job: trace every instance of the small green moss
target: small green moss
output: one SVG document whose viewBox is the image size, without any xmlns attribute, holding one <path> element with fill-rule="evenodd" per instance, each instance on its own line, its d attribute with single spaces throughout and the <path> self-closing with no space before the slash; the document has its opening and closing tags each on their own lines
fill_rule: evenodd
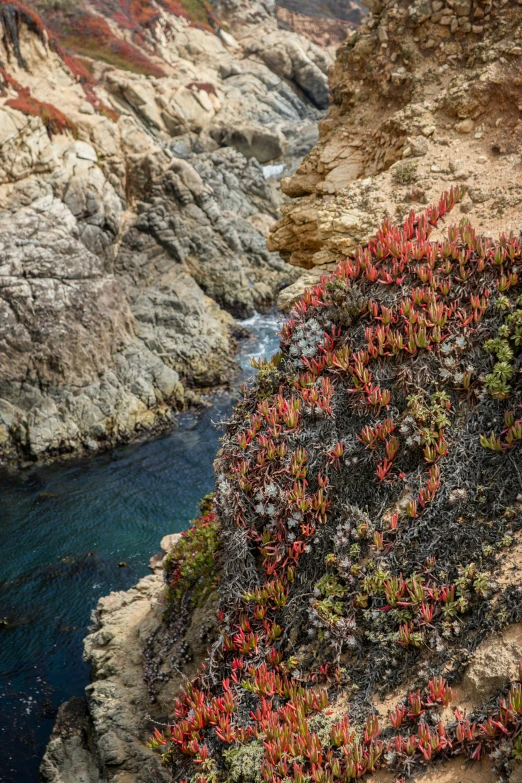
<svg viewBox="0 0 522 783">
<path fill-rule="evenodd" d="M 192 606 L 200 605 L 217 586 L 219 579 L 219 571 L 216 567 L 215 559 L 219 546 L 219 523 L 216 514 L 212 513 L 212 495 L 207 495 L 201 503 L 201 516 L 191 522 L 190 526 L 166 557 L 164 565 L 168 587 L 167 600 L 166 621 L 170 618 L 173 611 L 179 612 L 182 607 L 182 600 L 190 600 Z"/>
<path fill-rule="evenodd" d="M 224 751 L 222 755 L 229 766 L 229 779 L 235 783 L 262 783 L 261 769 L 264 756 L 264 748 L 262 742 L 257 740 L 249 743 L 247 745 L 235 747 Z"/>
<path fill-rule="evenodd" d="M 418 175 L 417 168 L 418 170 L 418 164 L 413 161 L 406 161 L 406 162 L 398 164 L 393 168 L 392 175 L 393 182 L 398 185 L 402 185 L 404 186 L 413 184 L 417 181 Z"/>
</svg>

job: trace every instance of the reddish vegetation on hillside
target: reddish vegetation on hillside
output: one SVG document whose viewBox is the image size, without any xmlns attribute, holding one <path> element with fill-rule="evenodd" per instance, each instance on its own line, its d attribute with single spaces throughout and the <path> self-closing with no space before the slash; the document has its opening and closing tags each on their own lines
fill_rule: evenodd
<svg viewBox="0 0 522 783">
<path fill-rule="evenodd" d="M 149 41 L 155 34 L 155 27 L 161 16 L 161 7 L 171 14 L 182 17 L 192 24 L 215 31 L 218 22 L 207 0 L 158 0 L 159 6 L 153 5 L 146 0 L 93 0 L 94 13 L 79 3 L 75 6 L 61 8 L 57 6 L 41 8 L 42 18 L 18 0 L 11 2 L 0 0 L 0 13 L 8 55 L 12 51 L 19 65 L 27 70 L 27 65 L 20 50 L 19 39 L 20 24 L 24 23 L 37 35 L 45 46 L 49 45 L 62 59 L 78 82 L 82 84 L 87 100 L 99 111 L 115 120 L 117 112 L 105 105 L 96 94 L 96 81 L 77 55 L 102 61 L 121 69 L 157 77 L 165 76 L 165 69 L 155 61 Z M 17 91 L 20 97 L 10 100 L 10 105 L 28 114 L 42 116 L 50 133 L 56 133 L 58 128 L 72 128 L 72 123 L 60 112 L 53 112 L 50 106 Z M 7 72 L 3 71 L 4 83 L 10 82 Z M 132 42 L 122 36 L 130 33 Z M 118 27 L 123 34 L 120 38 Z"/>
<path fill-rule="evenodd" d="M 64 48 L 78 54 L 105 61 L 117 67 L 159 77 L 166 75 L 162 67 L 151 60 L 135 45 L 115 35 L 108 23 L 102 16 L 96 16 L 79 9 L 65 19 L 54 16 L 50 17 L 50 26 L 59 39 Z"/>
<path fill-rule="evenodd" d="M 6 105 L 19 111 L 26 115 L 40 117 L 48 132 L 49 136 L 55 135 L 69 131 L 76 135 L 76 127 L 66 115 L 51 104 L 42 102 L 31 96 L 29 88 L 25 88 L 15 79 L 8 72 L 4 66 L 0 65 L 0 74 L 3 80 L 3 84 L 0 87 L 5 95 L 5 85 L 18 92 L 18 97 L 6 100 Z"/>
<path fill-rule="evenodd" d="M 95 108 L 113 119 L 117 118 L 117 113 L 99 99 L 95 92 L 96 82 L 85 66 L 71 54 L 65 51 L 58 40 L 45 27 L 41 18 L 31 10 L 17 0 L 10 2 L 1 2 L 0 7 L 0 16 L 4 33 L 4 42 L 8 55 L 13 52 L 19 65 L 27 70 L 28 66 L 21 53 L 19 38 L 21 23 L 25 24 L 35 34 L 45 46 L 49 45 L 61 58 L 76 80 L 82 84 L 87 99 Z M 8 72 L 5 67 L 1 65 L 0 70 L 4 84 L 17 91 L 19 98 L 8 101 L 8 105 L 27 114 L 41 117 L 50 134 L 63 132 L 68 129 L 74 132 L 74 125 L 65 115 L 50 104 L 43 103 L 30 96 L 30 91 L 17 82 Z"/>
<path fill-rule="evenodd" d="M 73 9 L 42 9 L 42 16 L 55 38 L 68 50 L 77 54 L 101 60 L 120 68 L 158 77 L 165 75 L 162 66 L 153 61 L 153 52 L 147 39 L 155 36 L 155 27 L 161 16 L 161 8 L 173 15 L 182 17 L 192 24 L 213 30 L 218 23 L 209 4 L 204 0 L 158 0 L 158 6 L 152 5 L 146 0 L 93 0 L 92 7 L 99 15 L 87 9 L 80 3 Z M 132 42 L 123 37 L 124 33 L 131 35 Z M 120 38 L 117 28 L 123 32 Z"/>
<path fill-rule="evenodd" d="M 220 584 L 220 635 L 199 678 L 188 685 L 174 706 L 175 721 L 163 732 L 156 731 L 151 746 L 161 746 L 176 776 L 199 782 L 245 779 L 234 774 L 239 757 L 256 764 L 249 780 L 331 783 L 356 779 L 381 767 L 408 776 L 435 759 L 459 755 L 477 760 L 491 753 L 498 770 L 507 769 L 514 752 L 522 754 L 522 673 L 496 704 L 443 724 L 438 710 L 453 700 L 451 685 L 460 680 L 463 663 L 487 635 L 522 619 L 522 601 L 518 584 L 500 588 L 493 578 L 501 555 L 522 528 L 519 464 L 522 445 L 522 303 L 521 288 L 522 244 L 515 234 L 502 234 L 497 242 L 477 235 L 468 220 L 448 228 L 446 238 L 432 241 L 430 234 L 463 194 L 458 188 L 419 215 L 411 212 L 401 227 L 387 219 L 373 238 L 306 293 L 282 328 L 280 354 L 258 365 L 259 375 L 228 421 L 216 469 L 215 511 L 219 522 L 218 548 L 223 574 Z M 217 542 L 205 535 L 205 518 L 196 522 L 170 557 L 167 578 L 175 591 L 177 574 L 197 557 L 205 565 Z M 375 713 L 373 700 L 399 686 L 409 693 L 388 713 L 388 727 Z M 330 699 L 348 694 L 350 715 L 327 710 Z"/>
<path fill-rule="evenodd" d="M 68 131 L 76 135 L 76 128 L 69 118 L 54 106 L 48 103 L 42 102 L 27 94 L 6 101 L 6 105 L 19 111 L 26 115 L 37 116 L 41 118 L 50 136 L 63 133 Z"/>
<path fill-rule="evenodd" d="M 111 19 L 121 27 L 138 35 L 146 29 L 153 29 L 161 14 L 159 10 L 146 0 L 94 0 L 93 5 L 104 17 Z M 209 3 L 205 0 L 158 0 L 158 5 L 170 14 L 182 17 L 193 24 L 200 24 L 214 28 L 217 22 L 216 18 Z"/>
</svg>

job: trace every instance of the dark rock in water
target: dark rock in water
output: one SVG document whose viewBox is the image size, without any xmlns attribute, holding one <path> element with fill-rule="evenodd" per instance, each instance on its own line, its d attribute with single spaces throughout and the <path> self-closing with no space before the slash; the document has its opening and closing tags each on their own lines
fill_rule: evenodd
<svg viewBox="0 0 522 783">
<path fill-rule="evenodd" d="M 90 721 L 86 698 L 74 697 L 60 706 L 54 727 L 40 771 L 40 780 L 51 783 L 98 783 L 100 779 L 92 753 L 92 725 Z"/>
</svg>

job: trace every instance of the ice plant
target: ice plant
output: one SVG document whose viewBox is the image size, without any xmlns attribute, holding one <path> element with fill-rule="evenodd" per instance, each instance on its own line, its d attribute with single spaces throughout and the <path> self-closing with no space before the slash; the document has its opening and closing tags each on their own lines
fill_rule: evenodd
<svg viewBox="0 0 522 783">
<path fill-rule="evenodd" d="M 522 729 L 522 696 L 519 682 L 489 715 L 463 717 L 445 726 L 436 715 L 452 701 L 452 691 L 442 673 L 465 629 L 478 634 L 493 582 L 482 564 L 483 547 L 520 527 L 516 511 L 491 517 L 480 508 L 487 489 L 472 486 L 477 457 L 486 448 L 485 476 L 492 485 L 500 480 L 502 460 L 518 453 L 522 441 L 517 372 L 522 344 L 522 319 L 517 308 L 522 246 L 514 234 L 495 242 L 477 236 L 467 221 L 449 227 L 446 238 L 432 241 L 429 233 L 462 194 L 455 189 L 421 214 L 410 213 L 401 227 L 386 219 L 377 234 L 304 295 L 281 330 L 281 353 L 260 367 L 261 380 L 244 394 L 226 429 L 218 463 L 214 511 L 224 552 L 218 636 L 206 669 L 178 700 L 173 724 L 158 741 L 179 774 L 188 761 L 191 776 L 224 782 L 228 777 L 223 753 L 251 746 L 259 756 L 258 774 L 266 783 L 353 780 L 385 767 L 402 776 L 448 754 L 479 758 L 516 739 Z M 352 685 L 361 680 L 382 687 L 422 655 L 433 672 L 392 708 L 386 729 Z M 330 701 L 345 686 L 362 720 L 352 724 L 343 714 L 325 729 Z M 514 505 L 517 491 L 503 484 L 503 491 Z"/>
</svg>

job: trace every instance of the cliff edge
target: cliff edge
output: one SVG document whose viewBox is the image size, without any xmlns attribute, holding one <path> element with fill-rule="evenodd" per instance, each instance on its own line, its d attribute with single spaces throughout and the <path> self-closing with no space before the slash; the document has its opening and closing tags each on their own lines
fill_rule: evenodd
<svg viewBox="0 0 522 783">
<path fill-rule="evenodd" d="M 330 76 L 332 104 L 327 118 L 320 122 L 320 140 L 293 176 L 282 181 L 282 189 L 293 201 L 283 207 L 284 216 L 270 237 L 269 246 L 294 265 L 310 270 L 297 287 L 284 294 L 280 303 L 288 308 L 302 292 L 306 280 L 311 284 L 359 243 L 367 241 L 385 216 L 401 220 L 409 210 L 437 200 L 444 189 L 460 184 L 466 186 L 466 195 L 458 207 L 460 214 L 472 218 L 479 232 L 494 233 L 506 228 L 520 229 L 520 113 L 518 107 L 521 19 L 518 3 L 506 2 L 451 1 L 379 2 L 367 3 L 373 11 L 365 24 L 342 44 Z"/>
<path fill-rule="evenodd" d="M 3 30 L 0 78 L 0 458 L 5 461 L 31 461 L 67 453 L 90 452 L 171 423 L 171 413 L 196 397 L 199 390 L 227 384 L 233 372 L 234 339 L 242 333 L 233 320 L 272 305 L 279 290 L 296 278 L 292 269 L 266 247 L 266 237 L 279 214 L 281 199 L 269 163 L 281 172 L 315 143 L 317 122 L 328 103 L 327 73 L 331 54 L 301 35 L 279 30 L 272 4 L 159 3 L 121 5 L 117 3 L 33 4 L 42 16 L 17 1 L 0 3 Z"/>
</svg>

